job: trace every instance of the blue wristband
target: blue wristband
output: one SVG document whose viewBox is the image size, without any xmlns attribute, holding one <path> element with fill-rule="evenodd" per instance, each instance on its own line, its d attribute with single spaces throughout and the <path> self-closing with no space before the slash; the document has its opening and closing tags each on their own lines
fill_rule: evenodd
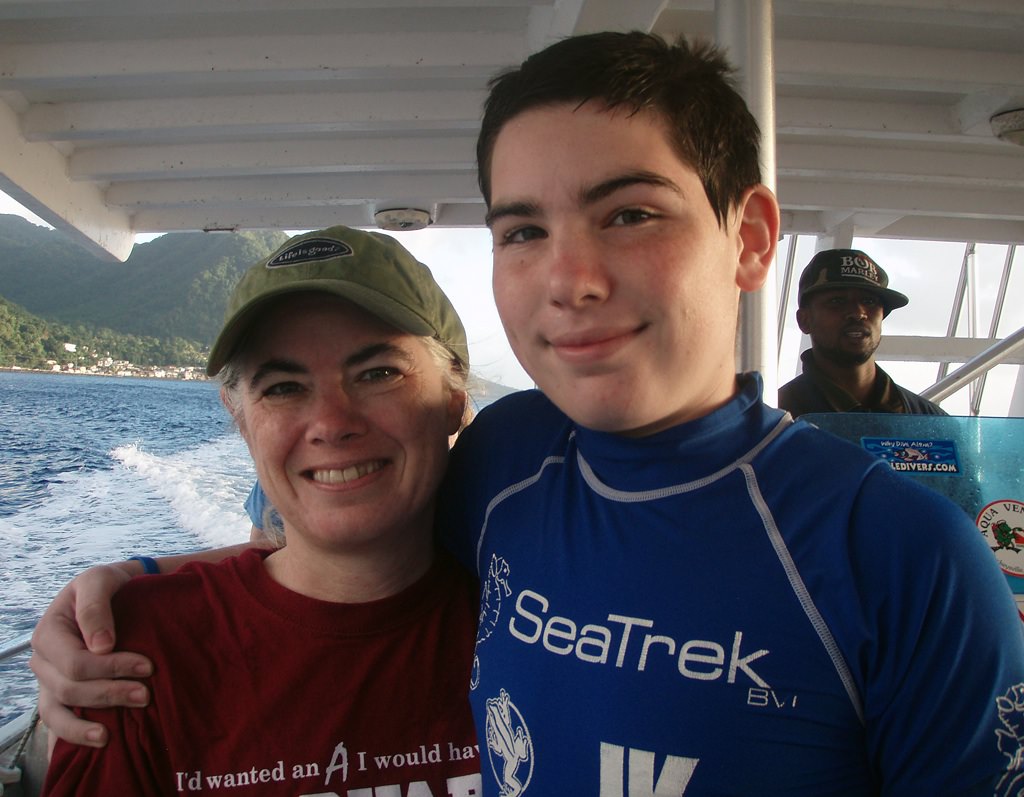
<svg viewBox="0 0 1024 797">
<path fill-rule="evenodd" d="M 137 561 L 141 563 L 145 574 L 160 574 L 159 568 L 156 562 L 153 558 L 145 556 L 131 556 L 128 561 Z"/>
</svg>

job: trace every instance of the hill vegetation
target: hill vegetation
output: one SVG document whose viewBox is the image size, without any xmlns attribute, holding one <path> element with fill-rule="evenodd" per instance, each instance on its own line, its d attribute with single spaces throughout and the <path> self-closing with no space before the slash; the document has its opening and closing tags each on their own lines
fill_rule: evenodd
<svg viewBox="0 0 1024 797">
<path fill-rule="evenodd" d="M 287 238 L 283 232 L 250 232 L 226 234 L 172 233 L 137 246 L 125 263 L 106 262 L 68 240 L 62 233 L 32 224 L 18 216 L 0 215 L 0 366 L 45 367 L 46 360 L 73 361 L 63 344 L 76 344 L 78 358 L 110 357 L 143 365 L 203 365 L 208 347 L 219 330 L 230 290 L 245 269 L 275 249 Z"/>
<path fill-rule="evenodd" d="M 160 338 L 119 333 L 108 329 L 79 324 L 72 325 L 45 321 L 0 297 L 0 367 L 16 367 L 32 369 L 47 368 L 47 363 L 70 364 L 82 367 L 100 364 L 105 361 L 128 362 L 142 366 L 203 366 L 206 361 L 206 349 L 194 341 L 178 337 Z M 69 343 L 74 347 L 72 352 L 64 347 Z"/>
</svg>

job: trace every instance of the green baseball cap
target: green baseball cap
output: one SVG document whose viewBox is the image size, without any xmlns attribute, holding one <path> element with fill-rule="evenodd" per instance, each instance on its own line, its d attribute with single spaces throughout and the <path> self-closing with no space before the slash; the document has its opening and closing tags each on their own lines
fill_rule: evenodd
<svg viewBox="0 0 1024 797">
<path fill-rule="evenodd" d="M 461 359 L 464 366 L 469 367 L 468 343 L 463 325 L 453 306 L 426 266 L 419 262 L 394 238 L 378 233 L 336 226 L 293 237 L 268 257 L 248 269 L 235 287 L 229 300 L 224 324 L 211 350 L 206 371 L 209 376 L 214 376 L 222 369 L 263 306 L 270 300 L 291 293 L 312 291 L 333 294 L 350 301 L 404 332 L 435 338 Z"/>
</svg>

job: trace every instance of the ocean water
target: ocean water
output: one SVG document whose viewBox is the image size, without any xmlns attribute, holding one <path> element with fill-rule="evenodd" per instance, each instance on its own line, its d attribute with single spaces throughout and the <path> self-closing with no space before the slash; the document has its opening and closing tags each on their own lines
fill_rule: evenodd
<svg viewBox="0 0 1024 797">
<path fill-rule="evenodd" d="M 119 560 L 135 554 L 162 554 L 236 543 L 248 538 L 249 522 L 242 505 L 255 477 L 247 450 L 219 401 L 217 385 L 207 382 L 0 372 L 0 640 L 5 642 L 31 629 L 55 593 L 74 575 L 92 564 Z M 36 691 L 25 653 L 0 665 L 0 726 L 33 705 Z"/>
</svg>

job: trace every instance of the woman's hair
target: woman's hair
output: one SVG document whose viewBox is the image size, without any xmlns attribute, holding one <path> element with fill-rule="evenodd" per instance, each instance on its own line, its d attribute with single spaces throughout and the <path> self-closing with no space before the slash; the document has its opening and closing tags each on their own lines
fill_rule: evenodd
<svg viewBox="0 0 1024 797">
<path fill-rule="evenodd" d="M 467 393 L 467 407 L 469 404 L 468 395 L 471 391 L 471 377 L 462 359 L 455 353 L 434 337 L 420 336 L 419 339 L 424 345 L 436 363 L 442 371 L 444 382 L 450 391 Z M 464 427 L 468 420 L 464 414 L 464 421 L 460 429 Z"/>
</svg>

